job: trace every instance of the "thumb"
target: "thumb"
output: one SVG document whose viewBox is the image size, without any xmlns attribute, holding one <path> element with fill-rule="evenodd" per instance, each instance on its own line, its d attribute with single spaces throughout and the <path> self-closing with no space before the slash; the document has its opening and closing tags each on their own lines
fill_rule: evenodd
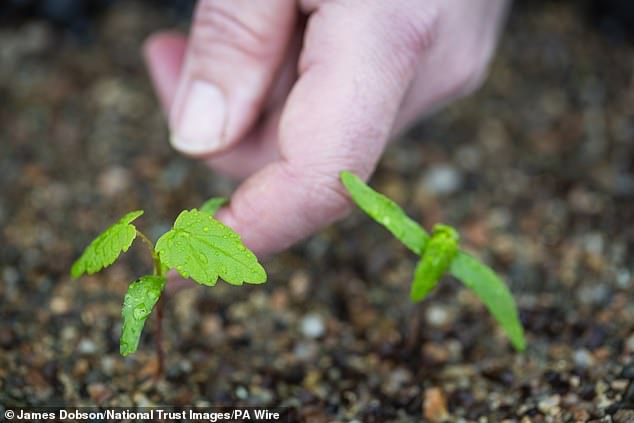
<svg viewBox="0 0 634 423">
<path fill-rule="evenodd" d="M 200 0 L 196 10 L 185 59 L 185 63 L 169 118 L 172 145 L 178 150 L 186 154 L 198 156 L 206 156 L 223 151 L 240 140 L 257 119 L 264 99 L 281 62 L 293 28 L 296 14 L 295 3 L 291 0 L 272 0 L 264 2 L 255 2 L 248 0 Z"/>
</svg>

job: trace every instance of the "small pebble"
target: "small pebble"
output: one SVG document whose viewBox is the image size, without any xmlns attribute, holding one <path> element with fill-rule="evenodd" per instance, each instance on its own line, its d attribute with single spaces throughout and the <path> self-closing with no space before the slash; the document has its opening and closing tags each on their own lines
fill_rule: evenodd
<svg viewBox="0 0 634 423">
<path fill-rule="evenodd" d="M 101 360 L 101 366 L 102 370 L 105 374 L 109 376 L 113 375 L 115 369 L 116 363 L 114 358 L 110 356 L 103 356 Z"/>
<path fill-rule="evenodd" d="M 589 420 L 590 419 L 590 415 L 588 411 L 584 410 L 576 410 L 573 414 L 574 421 L 579 422 L 585 422 Z"/>
<path fill-rule="evenodd" d="M 590 367 L 594 365 L 594 359 L 591 353 L 587 349 L 583 348 L 575 351 L 574 354 L 574 362 L 577 367 L 585 369 Z"/>
<path fill-rule="evenodd" d="M 150 407 L 154 406 L 154 403 L 149 399 L 148 399 L 146 395 L 140 392 L 138 392 L 133 395 L 133 399 L 136 406 L 139 407 Z"/>
<path fill-rule="evenodd" d="M 610 293 L 610 292 L 607 286 L 602 284 L 597 285 L 583 286 L 577 292 L 577 296 L 580 302 L 584 304 L 602 304 L 606 302 Z"/>
<path fill-rule="evenodd" d="M 97 347 L 93 341 L 85 338 L 80 341 L 78 345 L 78 349 L 79 353 L 88 355 L 93 354 L 97 351 Z"/>
<path fill-rule="evenodd" d="M 50 304 L 50 308 L 53 313 L 53 314 L 57 314 L 57 315 L 66 313 L 69 309 L 69 305 L 67 300 L 65 298 L 58 296 L 52 298 Z"/>
<path fill-rule="evenodd" d="M 629 381 L 625 379 L 616 379 L 611 382 L 610 385 L 611 388 L 616 391 L 621 392 L 625 391 L 629 384 Z"/>
<path fill-rule="evenodd" d="M 313 359 L 317 356 L 318 352 L 318 348 L 314 341 L 310 341 L 306 342 L 302 341 L 298 341 L 293 349 L 293 353 L 296 358 L 301 361 L 308 361 Z"/>
<path fill-rule="evenodd" d="M 430 167 L 423 176 L 423 184 L 426 190 L 434 194 L 450 194 L 459 189 L 462 184 L 462 175 L 452 166 L 443 164 Z"/>
<path fill-rule="evenodd" d="M 622 269 L 617 271 L 616 277 L 616 281 L 619 288 L 625 289 L 629 287 L 630 286 L 632 281 L 632 277 L 630 273 L 627 269 Z"/>
<path fill-rule="evenodd" d="M 452 316 L 447 307 L 439 304 L 431 304 L 427 309 L 425 314 L 426 316 L 426 320 L 431 326 L 438 327 L 443 327 L 451 323 L 452 319 Z"/>
<path fill-rule="evenodd" d="M 87 386 L 87 391 L 90 396 L 92 400 L 99 404 L 108 399 L 112 394 L 112 390 L 107 387 L 101 383 L 93 383 Z"/>
<path fill-rule="evenodd" d="M 538 408 L 542 413 L 547 414 L 553 414 L 557 412 L 560 401 L 560 395 L 553 395 L 543 399 L 538 402 Z"/>
<path fill-rule="evenodd" d="M 323 320 L 319 315 L 315 314 L 307 314 L 301 321 L 300 325 L 300 329 L 303 335 L 310 338 L 316 338 L 320 337 L 324 334 L 325 330 L 325 326 Z"/>
<path fill-rule="evenodd" d="M 300 270 L 293 273 L 289 281 L 289 286 L 291 294 L 294 300 L 301 301 L 306 299 L 310 286 L 310 278 L 307 272 Z"/>
<path fill-rule="evenodd" d="M 246 388 L 242 386 L 238 386 L 235 391 L 235 393 L 236 397 L 242 400 L 244 400 L 248 398 L 249 394 Z"/>
<path fill-rule="evenodd" d="M 613 422 L 616 423 L 630 423 L 634 422 L 634 410 L 630 409 L 623 409 L 616 412 L 613 417 Z"/>
<path fill-rule="evenodd" d="M 217 336 L 223 332 L 223 323 L 222 318 L 215 314 L 205 315 L 200 323 L 201 327 L 201 331 L 204 336 Z"/>
<path fill-rule="evenodd" d="M 447 404 L 445 396 L 443 392 L 440 388 L 434 387 L 425 390 L 423 394 L 423 414 L 426 419 L 433 423 L 438 423 L 446 421 L 449 419 L 449 414 L 447 408 Z"/>
<path fill-rule="evenodd" d="M 396 395 L 403 386 L 411 381 L 412 377 L 411 373 L 405 368 L 399 367 L 390 372 L 387 382 L 385 383 L 384 390 L 388 395 Z"/>
<path fill-rule="evenodd" d="M 97 183 L 100 193 L 106 197 L 113 197 L 127 190 L 130 186 L 132 177 L 127 169 L 118 166 L 114 166 L 107 169 L 100 174 Z"/>
</svg>

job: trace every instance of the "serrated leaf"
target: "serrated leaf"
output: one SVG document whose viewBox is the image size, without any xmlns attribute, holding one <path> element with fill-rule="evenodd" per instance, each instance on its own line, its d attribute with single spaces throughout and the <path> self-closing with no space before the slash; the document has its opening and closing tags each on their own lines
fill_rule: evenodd
<svg viewBox="0 0 634 423">
<path fill-rule="evenodd" d="M 515 348 L 520 351 L 524 350 L 526 346 L 522 325 L 519 319 L 516 304 L 507 286 L 496 274 L 493 270 L 465 252 L 459 251 L 450 265 L 450 273 L 458 279 L 466 286 L 472 289 L 503 328 Z"/>
<path fill-rule="evenodd" d="M 456 230 L 451 227 L 446 225 L 439 224 L 434 227 L 432 235 L 426 246 L 423 254 L 416 267 L 414 277 L 411 288 L 410 297 L 413 302 L 421 301 L 437 284 L 449 267 L 458 250 L 459 235 Z"/>
<path fill-rule="evenodd" d="M 229 284 L 240 285 L 244 282 L 254 284 L 266 282 L 267 275 L 254 253 L 244 246 L 237 233 L 209 215 L 196 209 L 181 212 L 174 224 L 173 228 L 165 234 L 157 241 L 156 248 L 161 260 L 171 268 L 175 268 L 184 278 L 190 277 L 200 284 L 214 286 L 219 276 Z"/>
<path fill-rule="evenodd" d="M 110 265 L 118 258 L 121 253 L 127 251 L 136 237 L 137 233 L 135 226 L 130 223 L 145 213 L 141 210 L 128 213 L 124 216 L 116 223 L 108 228 L 90 243 L 78 260 L 75 261 L 71 269 L 71 274 L 73 278 L 79 278 L 83 273 L 93 274 Z"/>
<path fill-rule="evenodd" d="M 120 354 L 123 356 L 136 352 L 144 325 L 161 295 L 166 283 L 166 277 L 146 275 L 131 283 L 125 296 L 122 311 L 123 322 L 120 340 Z"/>
<path fill-rule="evenodd" d="M 406 215 L 399 205 L 387 197 L 375 191 L 354 174 L 348 171 L 343 171 L 340 175 L 341 181 L 348 191 L 356 204 L 367 214 L 387 229 L 408 248 L 415 253 L 419 255 L 423 252 L 426 244 L 429 239 L 427 232 L 417 223 Z"/>
<path fill-rule="evenodd" d="M 200 211 L 208 214 L 213 217 L 219 208 L 225 205 L 229 202 L 229 199 L 224 197 L 216 197 L 208 200 L 201 206 Z"/>
</svg>

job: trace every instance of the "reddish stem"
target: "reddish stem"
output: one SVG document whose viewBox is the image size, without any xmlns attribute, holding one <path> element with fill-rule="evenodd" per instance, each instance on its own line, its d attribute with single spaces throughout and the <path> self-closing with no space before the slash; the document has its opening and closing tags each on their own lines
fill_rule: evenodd
<svg viewBox="0 0 634 423">
<path fill-rule="evenodd" d="M 155 377 L 157 380 L 161 378 L 164 372 L 165 362 L 164 364 L 163 336 L 162 330 L 163 312 L 163 306 L 165 293 L 164 292 L 156 305 L 156 325 L 156 345 L 155 345 L 158 363 L 157 372 Z"/>
</svg>

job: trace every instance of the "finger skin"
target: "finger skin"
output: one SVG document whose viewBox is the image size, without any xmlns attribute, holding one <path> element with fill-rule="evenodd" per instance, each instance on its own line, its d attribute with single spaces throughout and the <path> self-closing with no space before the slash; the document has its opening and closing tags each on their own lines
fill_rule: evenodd
<svg viewBox="0 0 634 423">
<path fill-rule="evenodd" d="M 403 103 L 393 131 L 394 135 L 406 129 L 424 115 L 428 115 L 448 104 L 474 91 L 479 87 L 484 80 L 502 28 L 511 3 L 510 0 L 442 0 L 439 5 L 442 23 L 438 25 L 436 40 L 427 52 L 420 57 L 415 78 Z"/>
<path fill-rule="evenodd" d="M 283 60 L 295 24 L 296 6 L 294 0 L 269 0 L 265 1 L 239 0 L 199 0 L 197 6 L 187 48 L 186 56 L 177 91 L 170 113 L 169 122 L 173 147 L 183 153 L 199 157 L 222 153 L 239 142 L 255 123 L 273 83 L 274 78 Z"/>
<path fill-rule="evenodd" d="M 299 77 L 285 103 L 284 99 L 293 78 L 277 85 L 283 87 L 266 103 L 274 105 L 262 120 L 263 108 L 258 112 L 261 124 L 251 128 L 238 144 L 207 161 L 214 167 L 240 177 L 256 172 L 237 191 L 229 208 L 220 211 L 219 218 L 242 234 L 244 241 L 259 254 L 268 254 L 281 250 L 341 216 L 350 205 L 337 180 L 338 172 L 346 168 L 366 177 L 371 173 L 389 137 L 412 122 L 417 116 L 473 89 L 481 78 L 494 46 L 508 0 L 456 0 L 430 1 L 421 6 L 420 2 L 402 0 L 372 3 L 356 1 L 301 0 L 299 4 L 309 19 L 298 69 Z M 183 64 L 184 41 L 157 36 L 146 45 L 146 55 L 154 83 L 163 102 L 169 109 Z M 293 62 L 287 55 L 285 68 Z"/>
<path fill-rule="evenodd" d="M 187 41 L 186 37 L 181 34 L 169 31 L 155 33 L 147 39 L 143 46 L 143 53 L 149 73 L 163 109 L 167 116 L 174 101 L 176 94 L 177 86 L 181 73 L 186 51 Z"/>
<path fill-rule="evenodd" d="M 243 140 L 228 151 L 205 160 L 211 167 L 222 173 L 239 179 L 243 179 L 279 158 L 277 147 L 277 130 L 281 112 L 282 98 L 289 92 L 292 81 L 293 71 L 288 63 L 281 74 L 279 81 L 274 88 L 278 100 L 272 99 L 270 104 L 272 108 L 265 119 L 246 136 Z M 184 62 L 187 45 L 187 38 L 181 34 L 169 31 L 156 33 L 147 39 L 143 47 L 144 58 L 152 81 L 165 114 L 167 117 L 174 101 Z"/>
<path fill-rule="evenodd" d="M 435 18 L 430 8 L 418 13 L 411 13 L 411 8 L 396 8 L 393 3 L 377 3 L 370 7 L 360 7 L 363 3 L 349 2 L 343 3 L 327 2 L 318 7 L 309 18 L 304 47 L 299 65 L 300 76 L 288 99 L 281 119 L 279 131 L 280 160 L 268 166 L 245 181 L 233 196 L 231 205 L 217 216 L 241 233 L 246 244 L 258 254 L 267 254 L 277 252 L 342 216 L 349 206 L 348 198 L 338 180 L 339 171 L 346 169 L 351 170 L 365 178 L 371 173 L 386 143 L 401 102 L 414 73 L 417 59 L 428 46 Z M 385 21 L 398 20 L 397 30 Z M 406 9 L 408 14 L 398 14 Z"/>
</svg>

